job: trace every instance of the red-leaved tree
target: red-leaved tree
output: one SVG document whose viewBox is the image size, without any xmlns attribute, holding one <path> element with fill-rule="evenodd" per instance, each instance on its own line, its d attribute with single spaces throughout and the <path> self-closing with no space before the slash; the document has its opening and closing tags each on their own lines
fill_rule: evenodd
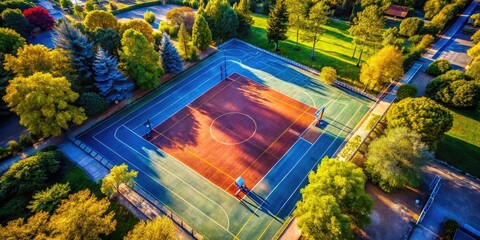
<svg viewBox="0 0 480 240">
<path fill-rule="evenodd" d="M 52 30 L 55 23 L 55 21 L 52 16 L 51 16 L 47 10 L 40 6 L 35 6 L 37 7 L 29 8 L 23 11 L 23 14 L 29 22 L 31 24 L 35 27 L 39 27 L 43 30 Z"/>
</svg>

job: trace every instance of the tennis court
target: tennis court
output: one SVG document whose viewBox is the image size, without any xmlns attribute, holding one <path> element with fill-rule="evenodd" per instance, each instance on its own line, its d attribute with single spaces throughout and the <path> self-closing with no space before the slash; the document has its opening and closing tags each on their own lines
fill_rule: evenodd
<svg viewBox="0 0 480 240">
<path fill-rule="evenodd" d="M 307 182 L 308 173 L 316 167 L 323 156 L 332 156 L 368 110 L 374 102 L 340 88 L 323 85 L 314 74 L 296 67 L 289 63 L 262 52 L 240 41 L 234 40 L 219 48 L 219 52 L 122 111 L 78 136 L 81 141 L 116 165 L 125 163 L 139 172 L 136 183 L 155 198 L 150 201 L 160 201 L 209 239 L 272 239 L 294 209 L 295 204 L 300 198 L 300 190 Z M 233 184 L 238 176 L 244 177 L 249 193 L 238 198 L 233 195 L 236 190 Z M 320 106 L 326 106 L 322 127 L 316 127 L 314 114 Z M 221 78 L 220 67 L 227 65 L 228 80 Z"/>
</svg>

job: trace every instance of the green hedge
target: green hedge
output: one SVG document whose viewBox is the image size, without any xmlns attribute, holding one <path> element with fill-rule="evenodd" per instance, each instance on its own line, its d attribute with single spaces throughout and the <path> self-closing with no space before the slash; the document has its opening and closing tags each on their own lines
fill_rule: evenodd
<svg viewBox="0 0 480 240">
<path fill-rule="evenodd" d="M 114 15 L 115 15 L 126 12 L 140 8 L 145 7 L 151 6 L 160 5 L 162 4 L 162 0 L 158 0 L 158 1 L 147 2 L 133 5 L 123 8 L 117 10 L 109 11 Z"/>
</svg>

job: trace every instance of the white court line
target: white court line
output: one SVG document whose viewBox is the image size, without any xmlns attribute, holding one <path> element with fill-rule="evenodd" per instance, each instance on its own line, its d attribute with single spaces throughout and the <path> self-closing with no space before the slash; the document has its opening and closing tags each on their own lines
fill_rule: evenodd
<svg viewBox="0 0 480 240">
<path fill-rule="evenodd" d="M 160 93 L 156 96 L 141 105 L 143 106 L 159 98 L 162 93 L 166 92 L 171 89 L 189 79 L 188 75 L 189 77 L 190 76 L 194 75 L 207 67 L 211 65 L 215 65 L 216 66 L 220 64 L 224 64 L 221 62 L 217 64 L 216 61 L 222 61 L 222 59 L 217 59 L 210 63 L 206 66 L 189 74 L 189 75 L 185 72 L 186 76 L 181 76 L 184 77 L 184 78 L 170 87 L 169 87 L 165 89 L 158 89 L 153 91 L 161 90 L 164 92 Z M 130 114 L 127 114 L 111 124 L 107 126 L 102 130 L 96 134 L 95 135 L 95 136 L 104 131 L 125 118 L 130 116 Z M 195 81 L 198 77 L 203 76 L 203 74 L 207 73 L 207 70 L 206 72 L 202 74 L 197 77 L 191 78 L 191 81 L 187 81 L 186 85 Z M 98 127 L 98 126 L 89 129 L 78 136 L 79 137 L 85 134 Z M 184 86 L 180 88 L 167 95 L 167 97 L 171 96 L 174 93 L 186 86 Z M 116 113 L 117 114 L 126 110 L 128 107 Z M 162 101 L 167 98 L 164 97 L 163 99 L 158 102 L 162 102 Z M 186 70 L 188 71 L 192 71 L 196 69 L 190 69 L 192 70 Z M 135 117 L 139 115 L 138 113 Z M 142 111 L 142 113 L 144 112 L 146 111 Z M 159 103 L 154 104 L 155 105 Z M 149 109 L 152 107 L 148 108 Z"/>
<path fill-rule="evenodd" d="M 150 175 L 145 172 L 139 168 L 134 164 L 122 156 L 99 140 L 95 139 L 97 141 L 105 147 L 117 155 L 125 161 L 134 166 L 141 172 L 166 189 L 171 192 L 186 203 L 204 215 L 230 234 L 230 235 L 235 236 L 235 235 L 222 225 L 210 217 L 205 213 L 201 210 L 196 207 L 188 201 L 182 197 L 174 191 L 161 183 Z M 166 170 L 169 173 L 175 177 L 178 178 L 176 175 Z M 153 195 L 152 196 L 154 197 L 158 200 L 163 203 L 162 201 L 157 198 Z M 223 210 L 227 217 L 228 222 L 228 214 L 226 214 L 225 210 Z M 193 189 L 198 192 L 198 190 L 194 188 Z M 214 202 L 214 204 L 218 205 L 218 204 Z M 229 228 L 229 224 L 227 227 Z M 126 143 L 121 142 L 124 144 Z M 164 167 L 159 166 L 162 168 Z"/>
</svg>

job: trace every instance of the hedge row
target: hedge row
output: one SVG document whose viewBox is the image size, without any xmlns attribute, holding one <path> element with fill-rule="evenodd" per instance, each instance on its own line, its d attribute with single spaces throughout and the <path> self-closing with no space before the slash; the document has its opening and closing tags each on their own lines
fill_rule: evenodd
<svg viewBox="0 0 480 240">
<path fill-rule="evenodd" d="M 147 2 L 133 5 L 123 8 L 117 10 L 109 11 L 114 15 L 115 15 L 119 14 L 133 10 L 144 7 L 153 6 L 162 4 L 163 1 L 161 0 L 156 0 L 158 1 Z"/>
</svg>

